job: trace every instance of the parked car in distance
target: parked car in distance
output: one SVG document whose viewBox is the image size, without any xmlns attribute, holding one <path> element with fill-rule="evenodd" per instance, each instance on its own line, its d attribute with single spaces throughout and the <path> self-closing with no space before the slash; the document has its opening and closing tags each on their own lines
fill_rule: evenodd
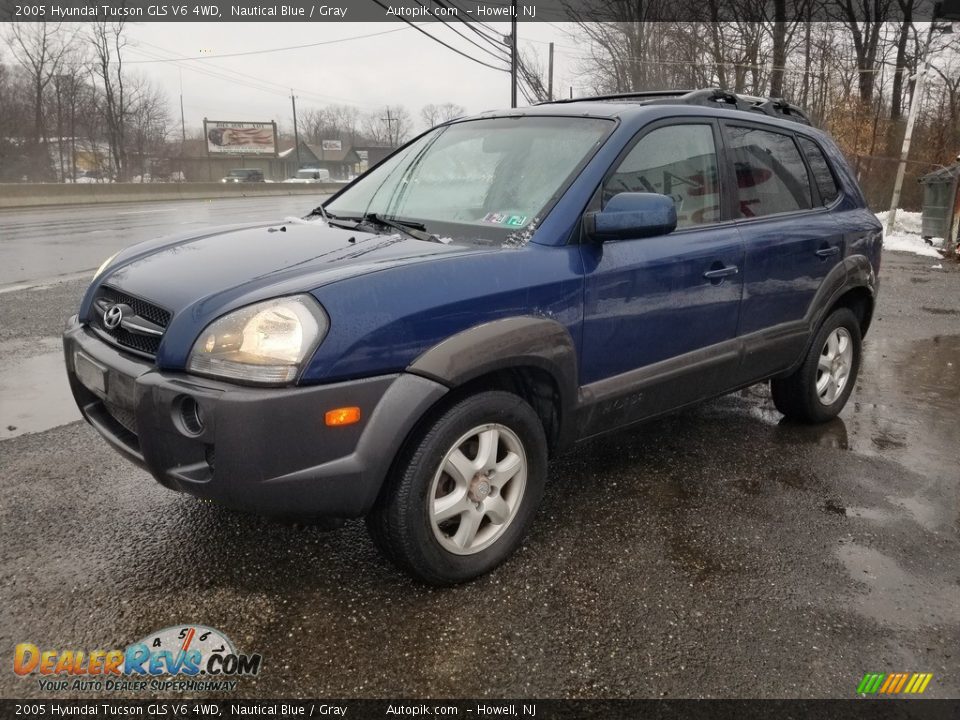
<svg viewBox="0 0 960 720">
<path fill-rule="evenodd" d="M 315 183 L 328 183 L 331 179 L 329 170 L 316 168 L 299 169 L 294 176 L 283 180 L 284 183 L 298 183 L 302 184 Z"/>
<path fill-rule="evenodd" d="M 221 179 L 221 183 L 245 183 L 264 182 L 264 176 L 262 171 L 258 169 L 242 168 L 231 170 L 226 176 Z"/>
<path fill-rule="evenodd" d="M 755 383 L 770 382 L 775 408 L 796 422 L 823 423 L 840 413 L 855 386 L 877 291 L 883 233 L 840 151 L 827 135 L 809 126 L 801 110 L 782 101 L 706 90 L 625 95 L 546 104 L 450 121 L 417 137 L 300 220 L 253 223 L 174 236 L 132 246 L 103 262 L 63 337 L 69 383 L 83 415 L 113 447 L 169 488 L 232 507 L 281 517 L 365 518 L 371 535 L 386 556 L 422 582 L 443 585 L 469 580 L 496 567 L 520 545 L 548 485 L 548 459 L 588 439 Z"/>
</svg>

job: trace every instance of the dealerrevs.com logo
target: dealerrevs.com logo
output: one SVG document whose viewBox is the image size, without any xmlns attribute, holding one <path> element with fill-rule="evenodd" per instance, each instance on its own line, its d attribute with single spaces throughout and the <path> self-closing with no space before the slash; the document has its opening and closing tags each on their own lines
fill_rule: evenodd
<svg viewBox="0 0 960 720">
<path fill-rule="evenodd" d="M 14 672 L 19 676 L 36 678 L 41 690 L 50 692 L 193 691 L 213 692 L 234 691 L 242 677 L 251 677 L 259 674 L 262 662 L 261 654 L 240 654 L 227 636 L 214 628 L 198 625 L 168 627 L 150 634 L 122 650 L 42 649 L 35 644 L 27 642 L 18 644 L 14 652 Z"/>
</svg>

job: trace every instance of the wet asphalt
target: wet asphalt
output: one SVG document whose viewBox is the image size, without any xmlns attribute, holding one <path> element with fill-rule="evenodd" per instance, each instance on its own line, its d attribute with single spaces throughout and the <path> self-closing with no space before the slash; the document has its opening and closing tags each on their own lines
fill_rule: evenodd
<svg viewBox="0 0 960 720">
<path fill-rule="evenodd" d="M 229 224 L 307 215 L 326 195 L 299 194 L 292 196 L 258 197 L 136 203 L 121 203 L 0 210 L 0 286 L 66 276 L 93 270 L 112 253 L 137 242 L 218 224 Z"/>
<path fill-rule="evenodd" d="M 56 427 L 55 407 L 64 405 L 51 356 L 64 318 L 73 312 L 86 281 L 76 280 L 0 294 L 0 368 L 16 364 L 42 397 L 41 408 L 10 402 L 12 385 L 0 386 L 0 424 L 50 428 L 9 434 L 0 441 L 0 588 L 0 697 L 45 697 L 34 679 L 20 679 L 9 671 L 14 644 L 27 641 L 51 648 L 115 648 L 166 626 L 196 622 L 221 629 L 242 651 L 263 653 L 261 676 L 241 682 L 235 697 L 851 697 L 865 672 L 932 672 L 928 697 L 960 697 L 960 268 L 912 255 L 885 253 L 880 299 L 855 393 L 839 419 L 819 427 L 794 426 L 781 420 L 762 385 L 588 444 L 552 462 L 546 498 L 523 548 L 498 571 L 471 584 L 448 590 L 424 589 L 398 573 L 376 553 L 359 520 L 331 533 L 235 513 L 167 491 L 112 451 L 81 421 Z"/>
</svg>

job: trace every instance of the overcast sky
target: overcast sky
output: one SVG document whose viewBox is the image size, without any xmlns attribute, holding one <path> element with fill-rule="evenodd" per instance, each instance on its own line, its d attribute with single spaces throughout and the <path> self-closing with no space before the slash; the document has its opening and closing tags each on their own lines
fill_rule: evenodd
<svg viewBox="0 0 960 720">
<path fill-rule="evenodd" d="M 406 106 L 419 125 L 419 110 L 424 104 L 450 102 L 464 106 L 469 113 L 510 106 L 509 74 L 489 69 L 460 56 L 399 21 L 371 23 L 143 23 L 129 26 L 130 46 L 126 54 L 130 61 L 246 52 L 323 42 L 392 31 L 378 36 L 325 45 L 245 56 L 173 63 L 157 62 L 130 64 L 131 71 L 146 74 L 167 92 L 177 115 L 181 76 L 188 134 L 199 129 L 203 118 L 228 120 L 277 121 L 283 131 L 291 130 L 290 87 L 297 96 L 298 111 L 331 103 L 352 104 L 365 113 L 389 104 Z M 548 42 L 556 42 L 555 93 L 566 96 L 575 80 L 573 71 L 584 52 L 568 34 L 568 24 L 521 23 L 518 34 L 522 48 L 536 53 L 546 69 Z M 438 23 L 426 23 L 426 30 L 474 57 L 496 64 L 494 59 Z M 481 41 L 462 25 L 458 27 L 463 34 Z M 508 23 L 493 27 L 508 33 Z M 201 69 L 222 76 L 212 78 Z"/>
</svg>

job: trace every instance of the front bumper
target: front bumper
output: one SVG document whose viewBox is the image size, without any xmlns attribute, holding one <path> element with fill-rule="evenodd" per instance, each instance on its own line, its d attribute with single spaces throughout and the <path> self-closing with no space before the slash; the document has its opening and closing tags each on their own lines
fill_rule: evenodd
<svg viewBox="0 0 960 720">
<path fill-rule="evenodd" d="M 77 322 L 73 317 L 64 335 L 65 360 L 71 389 L 83 415 L 116 450 L 151 473 L 164 486 L 233 507 L 269 515 L 355 517 L 365 514 L 374 502 L 395 455 L 419 418 L 448 388 L 420 376 L 403 373 L 333 384 L 272 389 L 247 387 L 178 373 L 161 372 L 152 364 L 113 348 Z M 345 427 L 326 427 L 325 412 L 343 406 L 360 406 L 361 422 Z M 202 426 L 183 420 L 191 400 L 201 409 Z M 77 371 L 78 352 L 81 358 L 83 380 Z"/>
</svg>

